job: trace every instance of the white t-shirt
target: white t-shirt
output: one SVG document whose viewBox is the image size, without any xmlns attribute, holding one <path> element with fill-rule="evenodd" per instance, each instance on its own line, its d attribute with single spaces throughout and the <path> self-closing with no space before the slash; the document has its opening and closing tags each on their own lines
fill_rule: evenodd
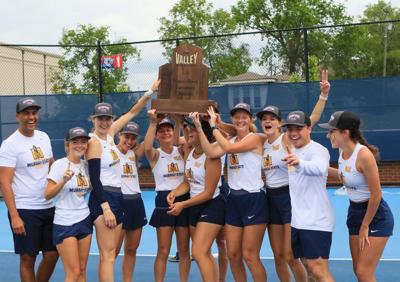
<svg viewBox="0 0 400 282">
<path fill-rule="evenodd" d="M 89 209 L 86 201 L 85 196 L 90 190 L 90 184 L 88 170 L 86 161 L 81 160 L 80 164 L 70 163 L 70 169 L 75 173 L 72 177 L 63 187 L 55 198 L 55 210 L 54 223 L 60 225 L 69 226 L 81 221 L 90 215 Z M 63 158 L 54 162 L 47 178 L 57 183 L 62 181 L 64 173 L 67 170 L 69 161 L 67 158 Z"/>
<path fill-rule="evenodd" d="M 169 154 L 165 152 L 160 148 L 156 149 L 159 151 L 159 158 L 156 163 L 152 170 L 154 176 L 155 184 L 155 191 L 169 191 L 174 190 L 177 186 L 183 182 L 184 178 L 184 162 L 182 157 L 179 152 L 178 148 L 174 146 L 173 151 Z"/>
<path fill-rule="evenodd" d="M 134 194 L 141 193 L 139 184 L 139 180 L 138 175 L 136 163 L 136 157 L 134 151 L 130 150 L 125 154 L 118 150 L 118 152 L 121 162 L 121 172 L 122 184 L 121 188 L 122 194 Z"/>
<path fill-rule="evenodd" d="M 107 135 L 107 141 L 100 138 L 95 134 L 91 132 L 90 136 L 96 138 L 100 143 L 102 147 L 101 163 L 100 170 L 100 180 L 103 186 L 121 187 L 120 158 L 119 160 L 118 149 L 114 142 L 114 140 L 111 135 Z"/>
<path fill-rule="evenodd" d="M 240 190 L 242 189 L 250 193 L 255 192 L 259 192 L 263 188 L 264 184 L 262 178 L 262 156 L 252 151 L 240 153 L 228 153 L 227 156 L 228 161 L 227 164 L 228 184 L 231 189 L 236 190 Z M 232 144 L 235 142 L 236 137 L 229 140 Z M 245 138 L 254 133 L 249 133 Z"/>
<path fill-rule="evenodd" d="M 286 163 L 281 160 L 288 154 L 282 145 L 282 141 L 283 133 L 273 142 L 269 143 L 267 139 L 264 144 L 263 167 L 264 172 L 266 179 L 266 183 L 267 187 L 272 189 L 288 185 L 288 169 Z"/>
<path fill-rule="evenodd" d="M 299 149 L 294 149 L 293 154 L 297 155 L 300 160 L 299 165 L 295 167 L 291 165 L 288 169 L 289 175 L 289 189 L 291 198 L 292 212 L 292 217 L 291 226 L 298 229 L 325 231 L 332 232 L 334 227 L 334 216 L 332 208 L 326 189 L 326 184 L 330 157 L 327 149 L 318 143 L 313 141 Z"/>
<path fill-rule="evenodd" d="M 204 153 L 197 158 L 193 157 L 194 149 L 192 149 L 186 161 L 185 166 L 185 174 L 190 186 L 190 195 L 192 198 L 201 193 L 205 190 L 205 172 L 206 174 L 205 167 L 206 156 Z M 220 193 L 220 189 L 216 188 L 212 198 L 216 198 Z M 221 177 L 219 181 L 216 187 L 221 187 Z"/>
<path fill-rule="evenodd" d="M 47 201 L 44 197 L 44 193 L 47 183 L 47 177 L 49 169 L 49 162 L 53 155 L 50 140 L 47 134 L 36 129 L 32 137 L 23 136 L 18 129 L 2 143 L 0 150 L 0 166 L 15 168 L 12 186 L 17 209 L 45 209 L 53 207 L 52 201 Z"/>
</svg>

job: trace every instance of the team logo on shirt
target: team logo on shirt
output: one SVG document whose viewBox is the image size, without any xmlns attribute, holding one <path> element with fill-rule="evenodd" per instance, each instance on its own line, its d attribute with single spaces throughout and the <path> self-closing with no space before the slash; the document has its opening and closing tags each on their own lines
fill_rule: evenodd
<svg viewBox="0 0 400 282">
<path fill-rule="evenodd" d="M 119 157 L 116 151 L 112 149 L 110 151 L 113 161 L 110 165 L 109 163 L 109 167 L 111 167 L 119 163 L 120 161 Z"/>
<path fill-rule="evenodd" d="M 239 161 L 237 155 L 235 154 L 230 154 L 229 156 L 229 160 L 231 165 L 239 165 Z"/>
<path fill-rule="evenodd" d="M 124 164 L 123 167 L 123 173 L 126 174 L 133 174 L 133 169 L 132 165 L 126 164 Z"/>
<path fill-rule="evenodd" d="M 351 173 L 352 171 L 352 170 L 351 166 L 345 166 L 345 167 L 344 171 L 348 173 Z"/>
<path fill-rule="evenodd" d="M 131 161 L 135 161 L 135 157 L 132 156 L 132 157 L 127 158 Z"/>
<path fill-rule="evenodd" d="M 279 150 L 280 149 L 280 145 L 278 144 L 276 145 L 272 145 L 272 150 L 275 151 Z"/>
<path fill-rule="evenodd" d="M 30 163 L 27 163 L 27 167 L 39 167 L 37 168 L 43 167 L 43 166 L 48 164 L 49 163 L 49 159 L 47 158 L 45 158 L 44 154 L 41 148 L 34 145 L 33 145 L 31 149 L 30 150 L 34 161 Z"/>
<path fill-rule="evenodd" d="M 33 145 L 32 148 L 33 149 L 30 149 L 34 160 L 44 159 L 42 158 L 44 158 L 44 156 L 43 152 L 40 147 L 37 147 Z"/>
<path fill-rule="evenodd" d="M 163 177 L 174 177 L 183 176 L 184 173 L 183 172 L 179 172 L 179 168 L 178 163 L 175 163 L 173 162 L 167 165 L 167 169 L 168 173 L 163 175 Z"/>
<path fill-rule="evenodd" d="M 173 159 L 176 160 L 182 160 L 182 158 L 179 154 L 178 156 L 174 156 Z"/>
<path fill-rule="evenodd" d="M 190 168 L 186 170 L 186 176 L 188 180 L 193 179 L 193 172 L 191 168 Z"/>
<path fill-rule="evenodd" d="M 76 180 L 76 187 L 72 188 L 69 189 L 69 193 L 70 192 L 76 193 L 74 194 L 79 197 L 83 197 L 88 191 L 89 189 L 89 185 L 87 179 L 81 172 L 77 174 L 75 178 Z"/>
<path fill-rule="evenodd" d="M 266 168 L 272 166 L 272 156 L 268 155 L 264 157 L 263 160 L 263 166 Z"/>
<path fill-rule="evenodd" d="M 200 168 L 202 164 L 201 162 L 196 161 L 194 164 L 194 165 L 196 168 Z"/>
</svg>

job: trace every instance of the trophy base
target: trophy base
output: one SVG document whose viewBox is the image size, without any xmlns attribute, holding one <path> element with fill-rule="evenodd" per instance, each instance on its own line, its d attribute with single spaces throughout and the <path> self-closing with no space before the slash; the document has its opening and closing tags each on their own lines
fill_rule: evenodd
<svg viewBox="0 0 400 282">
<path fill-rule="evenodd" d="M 169 99 L 153 99 L 151 103 L 151 108 L 156 110 L 158 114 L 182 114 L 186 115 L 192 112 L 198 112 L 201 114 L 207 114 L 207 109 L 211 106 L 217 107 L 217 102 L 212 100 L 179 100 L 173 99 L 175 100 Z"/>
</svg>

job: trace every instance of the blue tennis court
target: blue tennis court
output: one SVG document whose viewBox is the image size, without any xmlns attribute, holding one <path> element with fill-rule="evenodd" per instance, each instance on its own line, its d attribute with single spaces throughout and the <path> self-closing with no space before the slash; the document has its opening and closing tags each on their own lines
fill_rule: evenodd
<svg viewBox="0 0 400 282">
<path fill-rule="evenodd" d="M 352 272 L 351 258 L 348 245 L 348 239 L 347 228 L 345 224 L 348 204 L 348 200 L 347 196 L 335 193 L 336 189 L 329 189 L 328 192 L 335 212 L 336 224 L 332 240 L 330 268 L 337 281 L 355 281 L 355 277 Z M 2 281 L 18 281 L 18 256 L 13 254 L 13 250 L 12 235 L 9 227 L 6 208 L 4 202 L 0 202 L 0 253 L 0 271 Z M 155 230 L 150 226 L 146 226 L 143 231 L 142 240 L 138 252 L 138 257 L 135 272 L 135 281 L 152 281 L 153 273 L 153 263 L 157 248 Z M 377 270 L 377 277 L 378 281 L 399 281 L 399 277 L 397 269 L 400 268 L 400 228 L 396 221 L 395 226 L 394 234 L 390 239 L 383 254 L 382 259 Z M 272 252 L 266 235 L 263 245 L 261 254 L 264 263 L 267 269 L 269 281 L 278 281 L 274 268 L 274 264 L 272 258 Z M 395 217 L 395 221 L 400 218 L 400 210 L 396 208 L 400 200 L 400 188 L 385 188 L 382 195 L 391 207 Z M 94 238 L 92 239 L 91 254 L 87 268 L 88 281 L 97 281 L 97 263 L 98 259 L 97 255 L 98 251 Z M 154 203 L 155 191 L 144 191 L 142 195 L 145 205 L 147 215 L 149 218 L 154 207 Z M 175 263 L 168 263 L 166 281 L 179 281 L 178 265 Z M 52 281 L 62 281 L 64 274 L 63 267 L 60 260 L 57 265 L 55 273 L 53 274 Z M 116 281 L 122 281 L 122 260 L 120 256 L 116 261 L 115 270 Z M 193 262 L 190 277 L 190 281 L 200 281 L 201 277 L 199 272 L 195 263 Z M 176 249 L 175 241 L 171 248 L 171 254 L 175 253 Z M 228 272 L 227 281 L 233 281 L 232 275 Z M 215 245 L 212 253 L 216 253 Z"/>
</svg>

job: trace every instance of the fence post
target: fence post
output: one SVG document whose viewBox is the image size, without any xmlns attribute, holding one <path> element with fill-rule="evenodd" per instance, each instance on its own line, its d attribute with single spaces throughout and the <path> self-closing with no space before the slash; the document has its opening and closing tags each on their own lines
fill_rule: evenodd
<svg viewBox="0 0 400 282">
<path fill-rule="evenodd" d="M 98 72 L 98 102 L 103 102 L 103 80 L 102 76 L 101 59 L 102 54 L 101 47 L 101 43 L 99 39 L 97 42 L 97 46 Z"/>
<path fill-rule="evenodd" d="M 177 48 L 180 44 L 179 38 L 176 38 L 176 46 Z"/>
<path fill-rule="evenodd" d="M 22 70 L 22 81 L 23 91 L 23 95 L 27 94 L 26 93 L 25 76 L 25 52 L 23 48 L 21 51 Z"/>
<path fill-rule="evenodd" d="M 308 35 L 307 28 L 305 28 L 303 29 L 304 45 L 304 53 L 305 71 L 305 78 L 306 82 L 309 82 L 309 70 L 308 53 Z"/>
</svg>

